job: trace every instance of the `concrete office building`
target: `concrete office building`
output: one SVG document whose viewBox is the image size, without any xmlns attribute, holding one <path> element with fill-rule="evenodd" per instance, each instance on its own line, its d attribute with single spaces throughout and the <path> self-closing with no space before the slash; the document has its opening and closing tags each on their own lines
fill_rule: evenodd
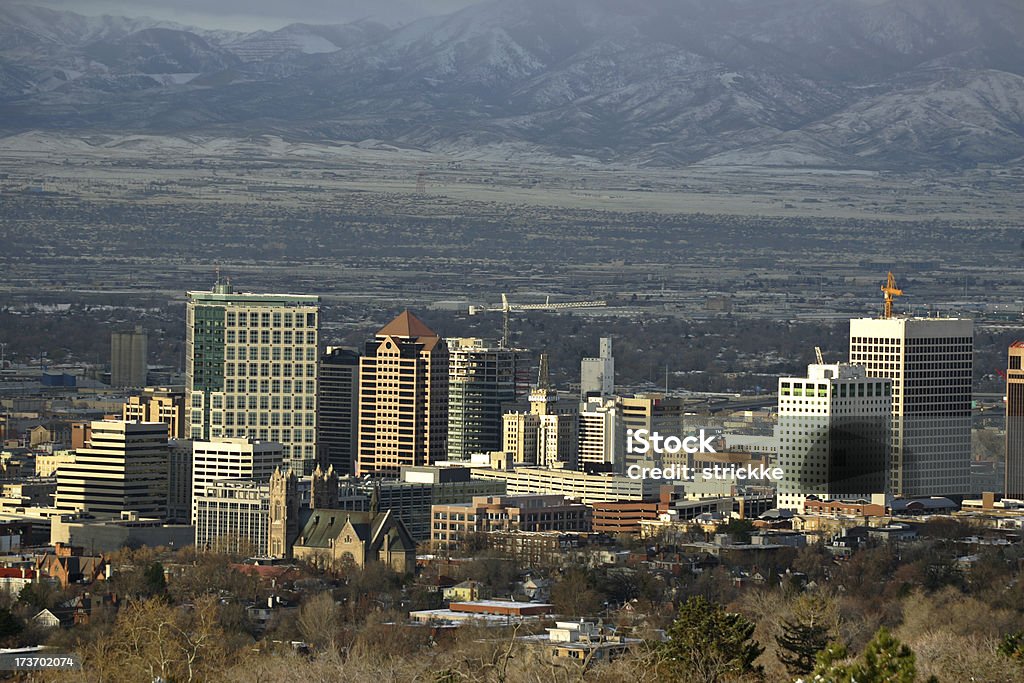
<svg viewBox="0 0 1024 683">
<path fill-rule="evenodd" d="M 503 416 L 503 451 L 514 454 L 513 461 L 558 469 L 575 469 L 577 465 L 578 404 L 559 401 L 558 393 L 547 385 L 547 378 L 542 376 L 540 385 L 529 394 L 530 413 L 513 412 Z"/>
<path fill-rule="evenodd" d="M 864 367 L 868 376 L 892 379 L 892 470 L 890 484 L 891 493 L 904 498 L 968 494 L 970 486 L 970 465 L 973 346 L 973 320 L 951 318 L 901 318 L 879 319 L 868 318 L 850 320 L 850 363 Z"/>
<path fill-rule="evenodd" d="M 625 472 L 625 456 L 626 444 L 621 410 L 614 399 L 593 398 L 582 404 L 578 419 L 578 435 L 577 458 L 578 469 L 584 470 L 592 468 L 605 471 L 615 471 L 621 473 Z"/>
<path fill-rule="evenodd" d="M 211 292 L 188 292 L 186 342 L 186 406 L 190 438 L 199 441 L 215 438 L 249 438 L 280 443 L 284 446 L 285 464 L 300 475 L 313 472 L 317 455 L 317 389 L 320 300 L 315 296 L 235 293 L 228 283 L 218 282 Z"/>
<path fill-rule="evenodd" d="M 649 433 L 657 432 L 664 436 L 681 436 L 687 433 L 683 418 L 687 410 L 687 403 L 685 399 L 677 397 L 669 397 L 661 393 L 649 393 L 622 396 L 617 399 L 622 418 L 623 430 L 645 430 Z M 625 456 L 626 466 L 634 464 L 650 467 L 662 466 L 662 457 L 656 453 L 643 454 L 626 452 Z"/>
<path fill-rule="evenodd" d="M 492 469 L 488 467 L 474 467 L 472 473 L 474 479 L 505 482 L 507 495 L 525 495 L 542 494 L 561 495 L 575 499 L 585 504 L 612 501 L 632 501 L 650 499 L 659 495 L 660 486 L 668 482 L 651 478 L 634 479 L 627 476 L 610 473 L 591 473 L 569 470 L 532 467 L 519 467 L 508 470 Z"/>
<path fill-rule="evenodd" d="M 263 555 L 267 552 L 270 515 L 269 482 L 236 479 L 216 481 L 206 484 L 196 497 L 195 544 L 198 550 L 223 553 L 254 555 Z"/>
<path fill-rule="evenodd" d="M 167 511 L 168 489 L 168 463 L 169 459 L 167 429 L 163 423 L 144 423 L 120 421 L 93 421 L 91 425 L 91 440 L 89 446 L 77 451 L 73 462 L 60 465 L 57 471 L 56 507 L 61 510 L 120 515 L 124 511 L 132 511 L 144 516 L 164 517 Z"/>
<path fill-rule="evenodd" d="M 884 495 L 889 477 L 889 466 L 892 383 L 886 378 L 867 378 L 863 368 L 844 364 L 826 365 L 809 365 L 807 377 L 782 377 L 778 384 L 778 431 L 779 447 L 777 465 L 783 472 L 783 479 L 778 482 L 778 508 L 802 511 L 804 501 L 809 495 L 821 500 L 840 499 L 870 499 L 875 495 Z"/>
<path fill-rule="evenodd" d="M 174 389 L 162 387 L 146 387 L 141 395 L 129 397 L 122 410 L 122 419 L 129 421 L 152 422 L 162 422 L 168 426 L 168 439 L 182 439 L 186 437 L 185 420 L 185 393 L 183 389 Z"/>
<path fill-rule="evenodd" d="M 192 445 L 192 491 L 194 500 L 204 488 L 215 481 L 227 479 L 242 479 L 256 481 L 269 481 L 275 470 L 283 465 L 283 446 L 277 443 L 256 441 L 248 438 L 215 438 L 208 441 L 194 441 Z M 192 523 L 196 523 L 196 506 L 193 502 Z"/>
<path fill-rule="evenodd" d="M 405 311 L 378 331 L 375 339 L 366 343 L 364 355 L 360 359 L 360 390 L 357 475 L 399 476 L 401 467 L 427 465 L 446 456 L 449 352 L 441 337 L 409 311 Z"/>
<path fill-rule="evenodd" d="M 1024 499 L 1024 342 L 1018 340 L 1009 347 L 1006 380 L 1006 434 L 1005 497 L 1019 500 Z"/>
<path fill-rule="evenodd" d="M 111 336 L 111 385 L 115 387 L 142 387 L 147 384 L 148 362 L 148 336 L 141 327 L 136 327 L 134 331 L 128 332 L 114 332 Z"/>
<path fill-rule="evenodd" d="M 447 458 L 454 461 L 468 460 L 473 453 L 489 452 L 501 448 L 503 436 L 502 418 L 505 407 L 516 400 L 519 381 L 520 351 L 488 346 L 482 339 L 472 338 L 448 339 L 449 361 Z"/>
<path fill-rule="evenodd" d="M 599 357 L 584 358 L 581 363 L 581 399 L 585 400 L 590 396 L 606 397 L 613 395 L 615 390 L 614 373 L 614 359 L 612 355 L 612 338 L 600 338 Z"/>
<path fill-rule="evenodd" d="M 319 431 L 318 444 L 323 454 L 323 461 L 334 468 L 341 475 L 354 474 L 357 450 L 359 379 L 359 355 L 357 351 L 338 347 L 328 347 L 320 360 L 320 367 L 318 400 L 319 404 L 318 427 Z"/>
</svg>

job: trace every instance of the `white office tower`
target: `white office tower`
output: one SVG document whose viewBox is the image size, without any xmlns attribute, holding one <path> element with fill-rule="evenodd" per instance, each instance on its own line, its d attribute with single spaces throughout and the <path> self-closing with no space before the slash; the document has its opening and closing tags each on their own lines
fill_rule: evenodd
<svg viewBox="0 0 1024 683">
<path fill-rule="evenodd" d="M 581 397 L 584 401 L 590 396 L 597 396 L 604 397 L 613 395 L 615 390 L 614 373 L 614 359 L 612 355 L 612 338 L 601 338 L 599 357 L 593 358 L 584 358 L 581 363 Z"/>
<path fill-rule="evenodd" d="M 594 468 L 600 471 L 609 471 L 624 472 L 625 458 L 625 439 L 624 424 L 620 407 L 614 399 L 592 398 L 581 405 L 578 421 L 578 440 L 577 455 L 578 469 L 583 470 Z"/>
<path fill-rule="evenodd" d="M 802 511 L 804 500 L 812 495 L 821 499 L 866 500 L 885 492 L 889 468 L 892 383 L 889 379 L 867 377 L 863 368 L 845 364 L 827 365 L 811 364 L 806 377 L 784 377 L 779 379 L 778 398 L 778 465 L 783 471 L 783 478 L 778 485 L 778 508 Z"/>
<path fill-rule="evenodd" d="M 283 465 L 283 445 L 273 442 L 261 442 L 246 438 L 216 438 L 208 441 L 194 441 L 192 448 L 192 507 L 191 522 L 196 525 L 197 507 L 197 499 L 202 496 L 210 484 L 220 480 L 233 479 L 242 479 L 268 483 L 275 469 Z"/>
<path fill-rule="evenodd" d="M 85 511 L 96 514 L 120 515 L 124 511 L 134 511 L 141 515 L 161 517 L 166 515 L 168 499 L 168 476 L 169 458 L 167 425 L 161 422 L 147 423 L 110 420 L 92 422 L 90 439 L 87 446 L 76 451 L 73 462 L 61 464 L 57 471 L 56 508 L 69 511 Z"/>
<path fill-rule="evenodd" d="M 864 367 L 868 376 L 890 378 L 892 382 L 892 467 L 890 485 L 891 493 L 905 498 L 942 495 L 961 495 L 969 493 L 973 341 L 973 320 L 953 318 L 851 319 L 850 362 Z"/>
</svg>

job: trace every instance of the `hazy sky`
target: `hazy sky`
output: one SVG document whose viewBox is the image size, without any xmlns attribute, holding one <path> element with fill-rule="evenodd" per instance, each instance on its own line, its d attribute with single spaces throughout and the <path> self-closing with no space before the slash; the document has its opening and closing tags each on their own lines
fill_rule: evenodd
<svg viewBox="0 0 1024 683">
<path fill-rule="evenodd" d="M 412 19 L 433 14 L 445 14 L 480 0 L 29 0 L 24 4 L 38 4 L 88 15 L 111 14 L 127 16 L 145 16 L 173 21 L 205 28 L 219 28 L 239 30 L 275 29 L 293 22 L 322 23 L 343 23 L 367 17 L 389 22 L 406 22 Z M 5 3 L 19 0 L 0 0 Z"/>
</svg>

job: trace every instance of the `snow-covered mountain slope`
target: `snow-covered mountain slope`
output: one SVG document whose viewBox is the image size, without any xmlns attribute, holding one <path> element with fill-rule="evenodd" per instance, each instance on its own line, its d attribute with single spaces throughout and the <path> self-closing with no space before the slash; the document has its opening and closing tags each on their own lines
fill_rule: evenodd
<svg viewBox="0 0 1024 683">
<path fill-rule="evenodd" d="M 454 154 L 471 153 L 475 147 L 520 149 L 641 164 L 738 163 L 906 168 L 1012 162 L 1024 153 L 1024 2 L 1006 0 L 490 0 L 446 16 L 426 18 L 398 28 L 367 22 L 337 26 L 292 25 L 271 33 L 230 34 L 144 24 L 140 20 L 58 17 L 46 32 L 22 13 L 0 12 L 0 36 L 14 36 L 9 44 L 0 42 L 0 128 L 9 131 L 75 128 L 165 134 L 285 131 L 297 139 L 379 140 Z"/>
</svg>

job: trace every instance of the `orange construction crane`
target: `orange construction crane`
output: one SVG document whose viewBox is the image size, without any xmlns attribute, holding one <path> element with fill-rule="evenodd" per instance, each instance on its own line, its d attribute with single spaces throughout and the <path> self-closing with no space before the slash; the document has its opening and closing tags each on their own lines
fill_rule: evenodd
<svg viewBox="0 0 1024 683">
<path fill-rule="evenodd" d="M 887 283 L 881 287 L 881 291 L 885 294 L 884 303 L 884 318 L 889 320 L 892 316 L 892 305 L 894 297 L 903 296 L 903 290 L 897 288 L 894 274 L 890 271 L 888 274 Z"/>
</svg>

